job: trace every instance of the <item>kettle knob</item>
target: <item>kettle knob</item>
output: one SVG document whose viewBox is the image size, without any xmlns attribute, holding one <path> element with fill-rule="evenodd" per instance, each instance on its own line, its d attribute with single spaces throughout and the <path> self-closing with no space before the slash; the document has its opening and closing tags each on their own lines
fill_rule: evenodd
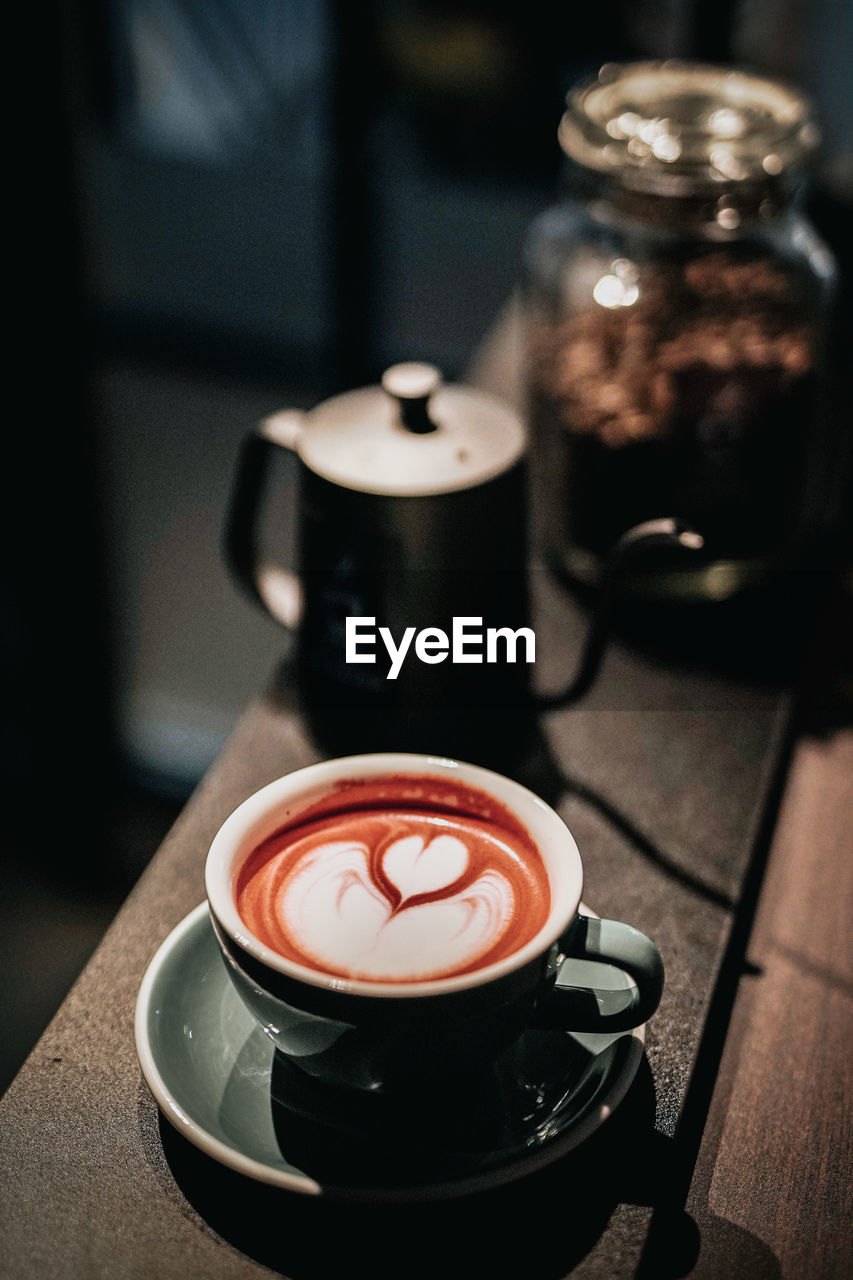
<svg viewBox="0 0 853 1280">
<path fill-rule="evenodd" d="M 417 362 L 405 362 L 389 367 L 382 376 L 381 383 L 383 390 L 397 401 L 401 423 L 408 430 L 416 434 L 427 434 L 438 429 L 436 424 L 429 415 L 429 399 L 441 384 L 442 378 L 440 371 L 430 364 Z"/>
</svg>

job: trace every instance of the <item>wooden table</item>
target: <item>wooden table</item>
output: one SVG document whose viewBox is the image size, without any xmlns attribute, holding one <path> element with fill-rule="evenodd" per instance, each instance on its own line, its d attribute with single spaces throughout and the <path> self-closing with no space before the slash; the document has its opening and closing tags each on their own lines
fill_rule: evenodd
<svg viewBox="0 0 853 1280">
<path fill-rule="evenodd" d="M 575 832 L 587 864 L 586 898 L 597 910 L 633 921 L 658 941 L 667 963 L 667 994 L 649 1029 L 644 1065 L 624 1104 L 586 1147 L 521 1182 L 446 1204 L 366 1209 L 320 1202 L 253 1184 L 202 1156 L 164 1123 L 140 1075 L 132 1038 L 132 1009 L 142 973 L 161 939 L 203 897 L 202 868 L 209 840 L 227 813 L 258 785 L 319 756 L 287 680 L 275 682 L 246 712 L 225 751 L 183 814 L 1 1104 L 2 1274 L 12 1277 L 163 1276 L 335 1276 L 357 1260 L 379 1276 L 467 1274 L 474 1265 L 494 1275 L 610 1277 L 673 1274 L 732 1275 L 730 1261 L 745 1241 L 764 1260 L 783 1256 L 776 1226 L 792 1259 L 802 1256 L 788 1225 L 808 1169 L 823 1169 L 823 1199 L 811 1205 L 840 1235 L 843 1190 L 836 1048 L 839 1011 L 850 1011 L 836 942 L 843 917 L 833 871 L 822 870 L 808 815 L 826 785 L 850 796 L 850 739 L 798 752 L 774 863 L 781 860 L 798 886 L 817 876 L 813 890 L 794 888 L 795 901 L 830 890 L 824 924 L 779 941 L 773 924 L 791 892 L 782 869 L 754 945 L 766 976 L 744 978 L 730 1038 L 725 1033 L 753 908 L 779 772 L 785 765 L 791 698 L 785 692 L 688 670 L 677 672 L 616 646 L 591 697 L 580 707 L 550 716 L 540 725 L 537 749 L 518 772 L 555 803 Z M 539 602 L 541 632 L 577 637 L 582 622 L 561 597 Z M 777 1045 L 793 1040 L 791 1022 L 778 1020 L 779 1002 L 793 1021 L 802 1018 L 807 1072 L 796 1055 L 777 1058 Z M 825 1271 L 744 1270 L 743 1274 L 839 1275 L 836 1240 L 822 1236 Z M 715 1078 L 718 1087 L 692 1185 L 692 1171 Z M 781 1128 L 759 1130 L 768 1099 Z M 822 817 L 832 866 L 838 850 Z M 768 1062 L 783 1073 L 767 1091 Z M 804 844 L 810 853 L 805 872 L 798 869 Z M 848 827 L 837 819 L 838 836 L 849 841 Z M 784 1178 L 784 1208 L 774 1200 Z M 817 1087 L 822 1068 L 832 1083 Z"/>
<path fill-rule="evenodd" d="M 797 743 L 708 1116 L 686 1207 L 694 1219 L 701 1246 L 692 1276 L 809 1277 L 848 1277 L 853 1257 L 853 887 L 853 729 L 840 727 L 823 734 L 805 733 Z"/>
</svg>

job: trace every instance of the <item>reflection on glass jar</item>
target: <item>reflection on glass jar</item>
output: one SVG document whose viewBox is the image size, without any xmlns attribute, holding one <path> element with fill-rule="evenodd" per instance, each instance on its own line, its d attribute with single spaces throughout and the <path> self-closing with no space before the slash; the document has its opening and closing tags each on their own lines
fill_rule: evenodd
<svg viewBox="0 0 853 1280">
<path fill-rule="evenodd" d="M 540 540 L 573 578 L 594 581 L 599 557 L 630 525 L 659 516 L 680 516 L 703 532 L 708 555 L 700 569 L 666 568 L 641 584 L 644 594 L 724 597 L 803 558 L 819 493 L 820 436 L 818 414 L 826 315 L 834 268 L 829 254 L 797 206 L 798 178 L 818 136 L 802 96 L 765 78 L 720 69 L 668 62 L 607 68 L 571 93 L 558 135 L 570 162 L 567 197 L 535 222 L 527 246 L 527 381 L 534 432 Z"/>
</svg>

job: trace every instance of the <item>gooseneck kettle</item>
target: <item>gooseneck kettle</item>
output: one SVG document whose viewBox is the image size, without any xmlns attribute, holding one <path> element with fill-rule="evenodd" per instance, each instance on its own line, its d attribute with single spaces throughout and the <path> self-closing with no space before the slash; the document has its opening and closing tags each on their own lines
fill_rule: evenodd
<svg viewBox="0 0 853 1280">
<path fill-rule="evenodd" d="M 296 678 L 304 706 L 324 723 L 345 719 L 360 750 L 396 747 L 461 754 L 468 743 L 475 748 L 485 732 L 512 732 L 512 720 L 535 709 L 565 705 L 581 696 L 594 679 L 605 646 L 612 592 L 625 565 L 658 546 L 701 546 L 699 537 L 673 520 L 652 521 L 627 533 L 611 554 L 582 655 L 566 655 L 577 674 L 557 696 L 534 695 L 535 635 L 531 621 L 528 581 L 527 432 L 511 406 L 472 387 L 445 384 L 433 366 L 411 362 L 387 369 L 381 384 L 334 397 L 306 413 L 285 410 L 266 419 L 243 442 L 225 528 L 225 558 L 239 585 L 278 622 L 296 633 Z M 266 490 L 273 459 L 280 448 L 294 452 L 298 460 L 298 570 L 268 563 L 261 552 Z"/>
</svg>

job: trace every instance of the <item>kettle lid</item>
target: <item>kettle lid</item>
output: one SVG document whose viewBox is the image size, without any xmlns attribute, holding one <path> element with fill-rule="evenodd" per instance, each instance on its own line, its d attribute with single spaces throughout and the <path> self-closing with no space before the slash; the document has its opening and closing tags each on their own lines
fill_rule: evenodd
<svg viewBox="0 0 853 1280">
<path fill-rule="evenodd" d="M 302 461 L 314 472 L 336 484 L 367 493 L 391 496 L 435 496 L 476 486 L 501 475 L 524 455 L 527 435 L 521 419 L 511 407 L 492 396 L 466 386 L 443 384 L 439 371 L 431 365 L 412 362 L 393 366 L 384 373 L 381 385 L 345 393 L 322 403 L 307 415 L 297 446 Z"/>
</svg>

